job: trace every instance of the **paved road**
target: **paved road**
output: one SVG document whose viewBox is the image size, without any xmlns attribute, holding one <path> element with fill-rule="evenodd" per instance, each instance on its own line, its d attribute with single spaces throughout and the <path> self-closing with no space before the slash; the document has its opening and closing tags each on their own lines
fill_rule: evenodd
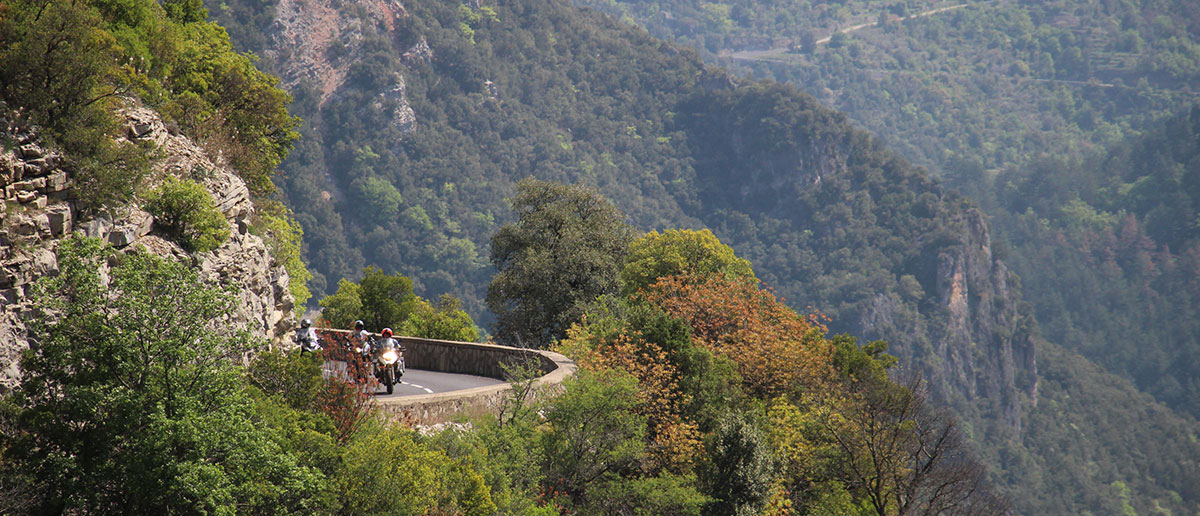
<svg viewBox="0 0 1200 516">
<path fill-rule="evenodd" d="M 402 379 L 403 383 L 395 386 L 394 393 L 389 396 L 382 387 L 376 394 L 377 398 L 383 399 L 434 393 L 448 392 L 505 383 L 504 381 L 495 379 L 469 375 L 438 372 L 414 369 L 408 369 Z"/>
</svg>

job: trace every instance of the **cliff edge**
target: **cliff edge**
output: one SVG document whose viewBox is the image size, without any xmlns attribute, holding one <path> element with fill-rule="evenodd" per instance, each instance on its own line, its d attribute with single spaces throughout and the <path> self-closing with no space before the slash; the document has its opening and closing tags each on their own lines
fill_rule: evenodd
<svg viewBox="0 0 1200 516">
<path fill-rule="evenodd" d="M 168 129 L 159 115 L 149 108 L 132 106 L 121 110 L 127 140 L 150 142 L 160 155 L 142 191 L 158 186 L 167 175 L 193 178 L 209 191 L 230 227 L 230 238 L 211 252 L 190 253 L 159 235 L 152 216 L 141 209 L 136 201 L 96 216 L 85 216 L 78 208 L 69 170 L 58 152 L 43 145 L 35 130 L 16 131 L 7 120 L 0 119 L 0 126 L 14 145 L 0 152 L 0 196 L 5 208 L 0 213 L 0 393 L 10 389 L 19 378 L 19 358 L 30 343 L 22 320 L 30 309 L 31 285 L 40 277 L 58 273 L 55 252 L 60 241 L 74 232 L 101 239 L 120 249 L 140 249 L 192 263 L 208 283 L 238 285 L 238 309 L 228 316 L 253 334 L 266 339 L 278 339 L 294 325 L 294 301 L 288 287 L 288 272 L 270 254 L 267 242 L 250 231 L 255 211 L 247 186 L 219 156 L 213 156 L 186 137 Z"/>
</svg>

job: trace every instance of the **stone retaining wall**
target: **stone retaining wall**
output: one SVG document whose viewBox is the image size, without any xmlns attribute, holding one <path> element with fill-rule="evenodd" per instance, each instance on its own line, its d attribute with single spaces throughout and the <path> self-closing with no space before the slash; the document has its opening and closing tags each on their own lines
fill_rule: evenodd
<svg viewBox="0 0 1200 516">
<path fill-rule="evenodd" d="M 535 397 L 557 391 L 564 380 L 575 372 L 576 365 L 561 354 L 549 351 L 525 349 L 489 344 L 461 342 L 398 336 L 397 340 L 405 347 L 405 365 L 410 368 L 506 379 L 502 365 L 533 363 L 542 374 L 534 382 Z M 428 394 L 395 398 L 380 398 L 376 400 L 382 412 L 390 419 L 415 426 L 426 426 L 449 421 L 458 415 L 473 416 L 498 412 L 510 396 L 512 388 L 508 383 L 445 393 Z M 320 334 L 341 337 L 348 336 L 351 332 L 344 330 L 317 329 Z"/>
</svg>

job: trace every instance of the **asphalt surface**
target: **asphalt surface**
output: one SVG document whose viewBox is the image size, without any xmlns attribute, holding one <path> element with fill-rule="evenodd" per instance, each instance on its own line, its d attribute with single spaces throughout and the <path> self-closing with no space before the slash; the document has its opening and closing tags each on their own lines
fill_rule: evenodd
<svg viewBox="0 0 1200 516">
<path fill-rule="evenodd" d="M 449 392 L 505 383 L 504 381 L 491 378 L 460 374 L 456 374 L 413 369 L 408 369 L 401 379 L 402 383 L 394 386 L 394 393 L 390 395 L 386 394 L 386 390 L 381 386 L 376 395 L 377 399 L 394 398 L 426 394 Z"/>
</svg>

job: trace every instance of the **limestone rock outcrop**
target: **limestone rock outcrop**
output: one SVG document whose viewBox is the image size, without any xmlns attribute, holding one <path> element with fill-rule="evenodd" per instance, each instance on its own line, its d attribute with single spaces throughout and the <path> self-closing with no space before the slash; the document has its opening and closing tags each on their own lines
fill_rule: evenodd
<svg viewBox="0 0 1200 516">
<path fill-rule="evenodd" d="M 75 232 L 101 239 L 120 249 L 142 248 L 159 255 L 186 261 L 197 267 L 206 282 L 237 285 L 239 304 L 229 320 L 262 338 L 278 339 L 294 325 L 294 301 L 288 289 L 288 276 L 284 267 L 273 259 L 265 241 L 249 231 L 254 211 L 249 192 L 243 181 L 219 159 L 213 160 L 204 150 L 186 137 L 169 132 L 155 111 L 142 107 L 128 107 L 124 112 L 127 139 L 153 142 L 164 157 L 156 163 L 144 190 L 156 186 L 167 174 L 190 177 L 206 187 L 230 225 L 230 237 L 221 247 L 209 252 L 192 254 L 155 234 L 154 217 L 140 209 L 136 200 L 123 207 L 114 207 L 108 214 L 82 219 L 73 197 L 70 176 L 59 154 L 42 146 L 35 131 L 13 132 L 1 118 L 0 125 L 17 147 L 0 153 L 0 198 L 4 208 L 0 213 L 0 393 L 12 387 L 19 376 L 18 361 L 21 353 L 28 345 L 22 320 L 30 308 L 31 285 L 40 277 L 57 273 L 56 249 L 61 239 Z"/>
<path fill-rule="evenodd" d="M 1030 318 L 1018 312 L 1019 295 L 1009 287 L 1010 273 L 1004 262 L 993 255 L 990 233 L 983 214 L 973 207 L 956 214 L 955 226 L 961 229 L 953 245 L 948 245 L 934 256 L 935 284 L 924 293 L 924 301 L 937 309 L 925 310 L 939 330 L 928 333 L 936 338 L 924 344 L 910 337 L 925 334 L 925 329 L 906 327 L 899 321 L 914 320 L 901 313 L 906 309 L 894 298 L 882 293 L 877 295 L 861 319 L 860 327 L 865 336 L 893 341 L 892 352 L 899 355 L 903 363 L 922 363 L 924 375 L 940 395 L 952 394 L 960 400 L 978 406 L 995 417 L 1006 427 L 1019 434 L 1022 427 L 1023 402 L 1036 404 L 1038 381 L 1036 354 Z"/>
<path fill-rule="evenodd" d="M 351 64 L 361 57 L 363 44 L 369 34 L 380 32 L 395 32 L 398 20 L 408 15 L 399 0 L 368 0 L 351 4 L 340 0 L 281 0 L 275 8 L 275 20 L 268 30 L 269 46 L 262 51 L 282 80 L 281 87 L 294 92 L 299 84 L 306 82 L 313 84 L 321 93 L 320 104 L 335 97 L 346 81 Z M 386 108 L 391 113 L 392 123 L 404 132 L 411 131 L 417 119 L 405 96 L 405 80 L 397 75 L 393 85 L 378 92 L 377 108 Z M 405 61 L 428 61 L 433 53 L 423 38 L 404 54 Z"/>
</svg>

